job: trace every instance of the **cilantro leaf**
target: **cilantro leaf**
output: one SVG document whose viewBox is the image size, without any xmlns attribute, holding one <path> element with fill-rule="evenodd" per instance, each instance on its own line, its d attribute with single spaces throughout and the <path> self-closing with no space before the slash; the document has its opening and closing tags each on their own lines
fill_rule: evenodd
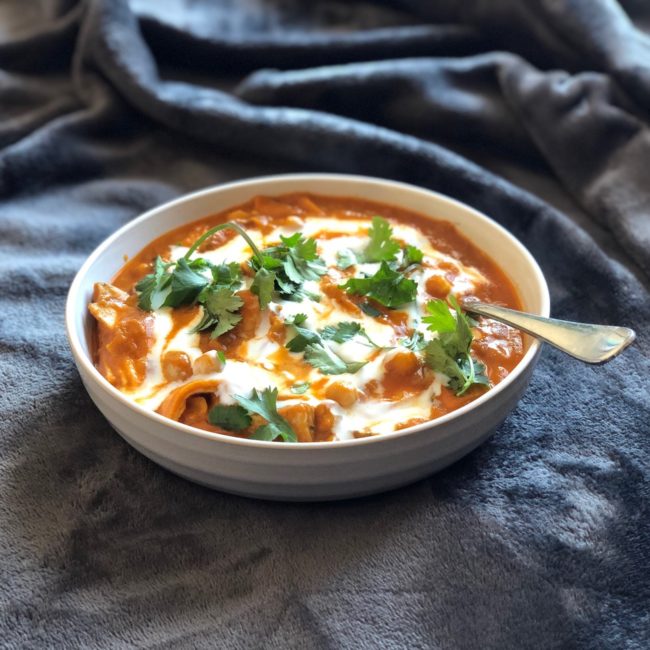
<svg viewBox="0 0 650 650">
<path fill-rule="evenodd" d="M 429 315 L 421 319 L 428 324 L 428 329 L 438 333 L 438 338 L 429 341 L 424 348 L 426 362 L 432 369 L 449 376 L 449 386 L 458 395 L 462 395 L 474 384 L 489 386 L 489 380 L 486 374 L 484 365 L 473 358 L 470 353 L 470 348 L 473 337 L 469 321 L 467 317 L 461 310 L 455 298 L 450 295 L 450 301 L 455 312 L 456 316 L 452 315 L 445 301 L 441 300 L 434 300 L 427 303 L 426 308 Z"/>
<path fill-rule="evenodd" d="M 382 312 L 375 307 L 371 304 L 366 301 L 359 304 L 360 309 L 365 313 L 370 316 L 374 318 L 382 316 Z"/>
<path fill-rule="evenodd" d="M 279 437 L 288 442 L 295 442 L 297 439 L 296 435 L 288 421 L 279 414 L 277 410 L 277 401 L 278 389 L 269 387 L 258 393 L 257 389 L 253 389 L 250 397 L 246 397 L 239 395 L 234 396 L 235 400 L 245 409 L 250 412 L 257 414 L 264 418 L 268 423 L 257 428 L 255 432 L 250 437 L 254 439 L 272 441 Z"/>
<path fill-rule="evenodd" d="M 185 305 L 201 304 L 203 308 L 202 321 L 191 331 L 195 332 L 213 328 L 211 337 L 217 337 L 233 328 L 242 318 L 238 311 L 244 302 L 233 292 L 242 285 L 242 274 L 240 265 L 235 262 L 216 265 L 201 257 L 190 259 L 193 252 L 205 241 L 215 233 L 226 228 L 233 229 L 247 241 L 257 259 L 262 259 L 262 255 L 243 228 L 236 223 L 228 222 L 209 229 L 194 242 L 183 257 L 174 262 L 165 263 L 157 256 L 154 266 L 154 272 L 141 279 L 135 286 L 138 296 L 138 305 L 142 310 L 150 311 L 166 307 L 176 308 Z M 262 295 L 260 302 L 267 296 Z"/>
<path fill-rule="evenodd" d="M 224 263 L 217 265 L 212 265 L 211 269 L 212 273 L 213 281 L 215 284 L 233 289 L 240 288 L 242 281 L 242 274 L 240 265 L 234 261 L 230 263 Z"/>
<path fill-rule="evenodd" d="M 200 322 L 192 331 L 193 333 L 214 327 L 210 338 L 216 338 L 222 334 L 232 329 L 242 318 L 241 314 L 237 313 L 243 304 L 243 300 L 230 289 L 225 287 L 211 286 L 204 292 L 203 299 L 203 316 Z"/>
<path fill-rule="evenodd" d="M 337 251 L 337 265 L 339 268 L 344 270 L 356 264 L 357 262 L 357 258 L 354 252 L 349 249 L 345 248 Z"/>
<path fill-rule="evenodd" d="M 323 260 L 318 256 L 316 241 L 312 238 L 305 239 L 301 233 L 295 233 L 289 237 L 281 236 L 281 244 L 265 249 L 261 254 L 261 261 L 256 257 L 251 260 L 251 264 L 257 275 L 263 269 L 274 274 L 273 282 L 281 297 L 288 300 L 301 301 L 306 297 L 315 299 L 319 297 L 305 290 L 303 286 L 306 281 L 317 280 L 328 271 Z M 266 278 L 264 300 L 268 303 L 270 281 Z"/>
<path fill-rule="evenodd" d="M 168 286 L 170 277 L 166 272 L 167 268 L 174 263 L 164 263 L 160 256 L 157 256 L 154 265 L 154 272 L 144 277 L 135 285 L 135 289 L 138 294 L 138 307 L 143 310 L 150 311 L 161 308 L 169 292 Z"/>
<path fill-rule="evenodd" d="M 337 355 L 327 346 L 312 344 L 308 344 L 305 349 L 304 357 L 306 361 L 316 368 L 323 374 L 328 375 L 350 373 L 355 373 L 368 362 L 365 361 L 361 362 L 347 362 Z"/>
<path fill-rule="evenodd" d="M 154 273 L 147 275 L 136 284 L 136 291 L 139 295 L 138 306 L 142 309 L 148 311 L 154 310 L 164 307 L 176 307 L 186 304 L 191 304 L 197 299 L 202 290 L 210 284 L 210 280 L 201 272 L 210 268 L 209 262 L 201 258 L 190 261 L 182 258 L 176 262 L 164 263 L 158 256 L 155 262 Z"/>
<path fill-rule="evenodd" d="M 415 330 L 411 336 L 407 338 L 403 338 L 399 340 L 400 345 L 410 350 L 415 352 L 421 350 L 425 348 L 427 343 L 422 333 L 416 330 Z"/>
<path fill-rule="evenodd" d="M 407 267 L 413 264 L 420 264 L 423 260 L 423 252 L 419 249 L 413 245 L 407 244 L 403 249 L 403 256 L 402 267 L 406 268 Z"/>
<path fill-rule="evenodd" d="M 213 407 L 208 413 L 208 421 L 212 424 L 220 427 L 228 431 L 237 432 L 247 428 L 251 425 L 252 419 L 246 409 L 239 405 L 222 405 L 220 404 Z"/>
<path fill-rule="evenodd" d="M 376 347 L 380 347 L 372 341 L 366 331 L 358 322 L 348 321 L 344 321 L 334 325 L 328 325 L 319 332 L 324 340 L 332 340 L 337 343 L 343 343 L 350 340 L 358 335 L 366 339 L 371 346 Z"/>
<path fill-rule="evenodd" d="M 358 322 L 346 321 L 345 322 L 341 322 L 336 325 L 328 325 L 321 330 L 322 337 L 327 340 L 332 340 L 338 343 L 343 343 L 353 338 L 358 334 L 360 334 L 363 329 Z"/>
<path fill-rule="evenodd" d="M 368 362 L 347 362 L 330 349 L 324 340 L 326 336 L 302 326 L 307 317 L 303 314 L 299 314 L 294 317 L 293 322 L 285 321 L 285 323 L 293 325 L 297 335 L 287 342 L 285 347 L 292 352 L 304 352 L 304 360 L 325 374 L 332 374 L 355 373 Z M 349 340 L 349 326 L 359 325 L 355 323 L 348 323 L 345 328 L 345 340 Z M 327 334 L 338 335 L 339 329 L 331 328 Z"/>
<path fill-rule="evenodd" d="M 295 328 L 297 335 L 287 342 L 285 347 L 292 352 L 304 352 L 305 348 L 310 344 L 314 344 L 319 345 L 321 342 L 321 337 L 314 331 L 294 324 L 293 327 Z"/>
<path fill-rule="evenodd" d="M 417 283 L 398 272 L 391 269 L 384 260 L 379 269 L 373 276 L 366 278 L 352 278 L 340 287 L 353 294 L 360 295 L 365 295 L 390 308 L 395 308 L 413 301 L 417 292 Z"/>
<path fill-rule="evenodd" d="M 171 280 L 169 284 L 170 289 L 169 293 L 165 299 L 163 306 L 172 307 L 176 307 L 193 302 L 204 288 L 210 284 L 210 280 L 198 271 L 208 268 L 208 263 L 204 260 L 200 258 L 191 261 L 181 258 L 177 262 L 171 274 Z"/>
<path fill-rule="evenodd" d="M 369 233 L 370 241 L 361 254 L 357 256 L 362 262 L 376 262 L 391 261 L 395 259 L 400 249 L 399 243 L 391 238 L 393 230 L 389 222 L 381 217 L 375 216 L 372 220 L 372 224 Z"/>
<path fill-rule="evenodd" d="M 290 392 L 297 395 L 304 394 L 309 388 L 311 384 L 307 381 L 299 382 L 291 386 Z"/>
<path fill-rule="evenodd" d="M 284 268 L 287 275 L 293 282 L 299 283 L 305 280 L 317 280 L 327 272 L 327 268 L 323 260 L 318 256 L 316 240 L 312 238 L 305 239 L 300 233 L 295 233 L 290 237 L 281 237 L 282 242 L 287 248 L 287 258 L 284 264 Z"/>
<path fill-rule="evenodd" d="M 307 315 L 303 313 L 299 313 L 291 317 L 287 318 L 284 322 L 288 325 L 302 325 L 307 319 Z"/>
<path fill-rule="evenodd" d="M 455 332 L 458 323 L 450 311 L 446 301 L 440 299 L 436 299 L 428 302 L 425 307 L 428 315 L 423 317 L 422 321 L 428 324 L 429 331 L 436 331 L 440 333 Z"/>
<path fill-rule="evenodd" d="M 263 267 L 256 271 L 256 273 L 250 289 L 252 293 L 258 296 L 261 309 L 265 309 L 272 300 L 276 277 L 275 272 Z"/>
</svg>

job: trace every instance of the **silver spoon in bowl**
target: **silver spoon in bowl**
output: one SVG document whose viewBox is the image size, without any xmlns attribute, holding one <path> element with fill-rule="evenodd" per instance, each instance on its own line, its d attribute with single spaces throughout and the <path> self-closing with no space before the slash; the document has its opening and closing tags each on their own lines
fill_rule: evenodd
<svg viewBox="0 0 650 650">
<path fill-rule="evenodd" d="M 557 348 L 577 359 L 592 364 L 603 364 L 618 355 L 635 340 L 636 334 L 632 329 L 626 327 L 590 324 L 547 318 L 495 305 L 466 300 L 462 302 L 463 308 L 468 312 L 493 319 L 516 328 Z"/>
</svg>

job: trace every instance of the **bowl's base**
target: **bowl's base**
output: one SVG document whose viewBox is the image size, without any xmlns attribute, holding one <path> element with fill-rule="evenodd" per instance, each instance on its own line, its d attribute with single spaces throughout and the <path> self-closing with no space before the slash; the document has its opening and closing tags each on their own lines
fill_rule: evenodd
<svg viewBox="0 0 650 650">
<path fill-rule="evenodd" d="M 373 478 L 353 479 L 347 481 L 304 483 L 270 483 L 230 478 L 222 475 L 209 473 L 196 468 L 189 467 L 159 455 L 149 449 L 143 447 L 127 435 L 113 427 L 135 449 L 160 466 L 178 476 L 205 487 L 243 497 L 275 501 L 298 502 L 309 502 L 341 500 L 364 497 L 409 485 L 434 474 L 449 466 L 475 449 L 494 433 L 494 428 L 488 431 L 481 437 L 472 441 L 471 445 L 457 449 L 452 453 L 437 458 L 399 472 L 385 473 Z"/>
</svg>

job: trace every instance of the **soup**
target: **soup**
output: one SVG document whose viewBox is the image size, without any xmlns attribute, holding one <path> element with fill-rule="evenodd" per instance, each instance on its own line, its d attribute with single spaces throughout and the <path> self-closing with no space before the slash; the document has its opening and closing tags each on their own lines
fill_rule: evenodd
<svg viewBox="0 0 650 650">
<path fill-rule="evenodd" d="M 484 318 L 473 320 L 460 306 L 463 301 L 475 299 L 520 309 L 520 301 L 511 282 L 497 264 L 447 222 L 436 220 L 396 207 L 352 198 L 293 194 L 276 197 L 257 197 L 245 204 L 175 229 L 150 243 L 122 267 L 110 283 L 97 283 L 89 309 L 96 320 L 95 365 L 107 380 L 136 403 L 169 418 L 207 431 L 260 440 L 295 442 L 329 441 L 383 435 L 437 418 L 475 399 L 505 378 L 524 355 L 522 337 L 517 330 Z"/>
</svg>

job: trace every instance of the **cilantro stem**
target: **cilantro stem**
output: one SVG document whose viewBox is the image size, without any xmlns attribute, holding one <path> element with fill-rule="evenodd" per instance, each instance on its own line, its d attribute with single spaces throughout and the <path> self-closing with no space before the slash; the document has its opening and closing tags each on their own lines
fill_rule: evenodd
<svg viewBox="0 0 650 650">
<path fill-rule="evenodd" d="M 251 248 L 260 265 L 263 265 L 263 257 L 260 251 L 250 237 L 242 227 L 233 222 L 226 222 L 210 229 L 196 240 L 183 257 L 187 260 L 197 250 L 200 245 L 217 232 L 226 229 L 231 229 L 236 231 L 241 236 L 242 236 Z"/>
</svg>

